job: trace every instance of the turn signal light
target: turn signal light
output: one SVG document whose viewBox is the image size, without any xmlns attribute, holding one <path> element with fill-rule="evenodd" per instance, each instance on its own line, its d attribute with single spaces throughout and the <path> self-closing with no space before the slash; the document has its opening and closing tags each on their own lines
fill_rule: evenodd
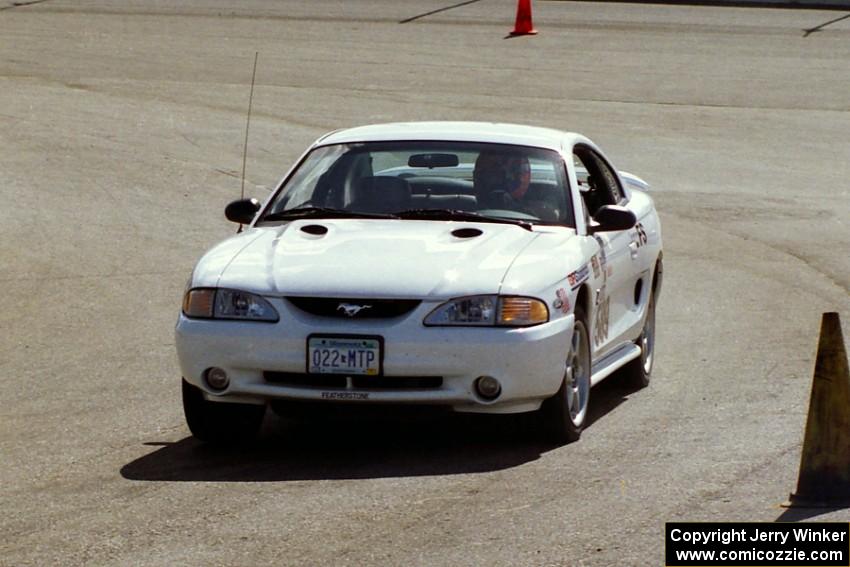
<svg viewBox="0 0 850 567">
<path fill-rule="evenodd" d="M 541 301 L 533 298 L 523 297 L 502 297 L 500 303 L 499 308 L 498 321 L 500 325 L 513 326 L 524 326 L 540 324 L 548 321 L 549 316 L 547 306 Z"/>
<path fill-rule="evenodd" d="M 189 317 L 204 318 L 212 318 L 214 310 L 213 308 L 215 296 L 215 290 L 210 288 L 200 288 L 187 291 L 184 296 L 183 305 L 183 313 Z"/>
</svg>

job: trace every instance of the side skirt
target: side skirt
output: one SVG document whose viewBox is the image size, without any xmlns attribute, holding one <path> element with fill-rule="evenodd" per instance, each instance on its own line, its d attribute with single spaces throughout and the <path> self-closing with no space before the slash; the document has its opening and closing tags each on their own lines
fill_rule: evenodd
<svg viewBox="0 0 850 567">
<path fill-rule="evenodd" d="M 595 385 L 622 367 L 629 362 L 640 357 L 641 353 L 640 347 L 633 343 L 629 342 L 620 346 L 592 365 L 591 374 L 591 386 Z"/>
</svg>

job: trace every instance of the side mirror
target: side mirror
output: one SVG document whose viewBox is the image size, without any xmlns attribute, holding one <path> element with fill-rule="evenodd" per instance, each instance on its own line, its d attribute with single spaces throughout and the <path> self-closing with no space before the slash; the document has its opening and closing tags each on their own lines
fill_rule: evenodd
<svg viewBox="0 0 850 567">
<path fill-rule="evenodd" d="M 261 207 L 261 203 L 254 197 L 249 199 L 243 199 L 234 201 L 227 205 L 225 209 L 225 215 L 227 219 L 233 222 L 243 224 L 250 224 L 254 217 Z"/>
<path fill-rule="evenodd" d="M 633 228 L 637 223 L 637 219 L 634 213 L 625 207 L 616 205 L 607 205 L 600 208 L 596 214 L 588 229 L 589 234 L 604 232 L 626 230 Z"/>
</svg>

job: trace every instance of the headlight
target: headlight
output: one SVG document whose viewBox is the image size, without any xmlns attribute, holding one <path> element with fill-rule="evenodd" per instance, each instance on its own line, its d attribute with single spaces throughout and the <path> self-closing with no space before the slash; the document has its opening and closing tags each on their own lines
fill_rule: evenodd
<svg viewBox="0 0 850 567">
<path fill-rule="evenodd" d="M 183 304 L 183 313 L 188 317 L 275 322 L 279 321 L 279 315 L 272 305 L 259 295 L 237 290 L 209 288 L 198 288 L 190 290 L 185 294 Z"/>
<path fill-rule="evenodd" d="M 459 325 L 482 326 L 491 326 L 495 324 L 498 296 L 492 295 L 474 296 L 456 299 L 443 304 L 430 313 L 425 319 L 424 324 L 430 326 Z"/>
<path fill-rule="evenodd" d="M 454 299 L 439 306 L 426 317 L 423 323 L 427 326 L 494 326 L 525 327 L 547 322 L 549 318 L 548 309 L 544 302 L 533 298 L 525 297 L 505 297 L 494 295 L 483 295 Z"/>
</svg>

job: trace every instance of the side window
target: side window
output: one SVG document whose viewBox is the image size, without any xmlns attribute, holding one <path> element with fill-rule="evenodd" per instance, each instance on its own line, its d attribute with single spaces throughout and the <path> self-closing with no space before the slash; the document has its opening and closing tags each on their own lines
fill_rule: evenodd
<svg viewBox="0 0 850 567">
<path fill-rule="evenodd" d="M 597 161 L 603 181 L 611 195 L 613 202 L 612 204 L 618 204 L 623 200 L 624 196 L 623 192 L 619 184 L 617 177 L 605 161 L 594 154 L 593 155 Z"/>
<path fill-rule="evenodd" d="M 602 206 L 618 204 L 623 198 L 623 193 L 620 187 L 616 176 L 607 163 L 590 148 L 583 146 L 576 146 L 573 155 L 579 185 L 586 209 L 592 218 Z"/>
</svg>

